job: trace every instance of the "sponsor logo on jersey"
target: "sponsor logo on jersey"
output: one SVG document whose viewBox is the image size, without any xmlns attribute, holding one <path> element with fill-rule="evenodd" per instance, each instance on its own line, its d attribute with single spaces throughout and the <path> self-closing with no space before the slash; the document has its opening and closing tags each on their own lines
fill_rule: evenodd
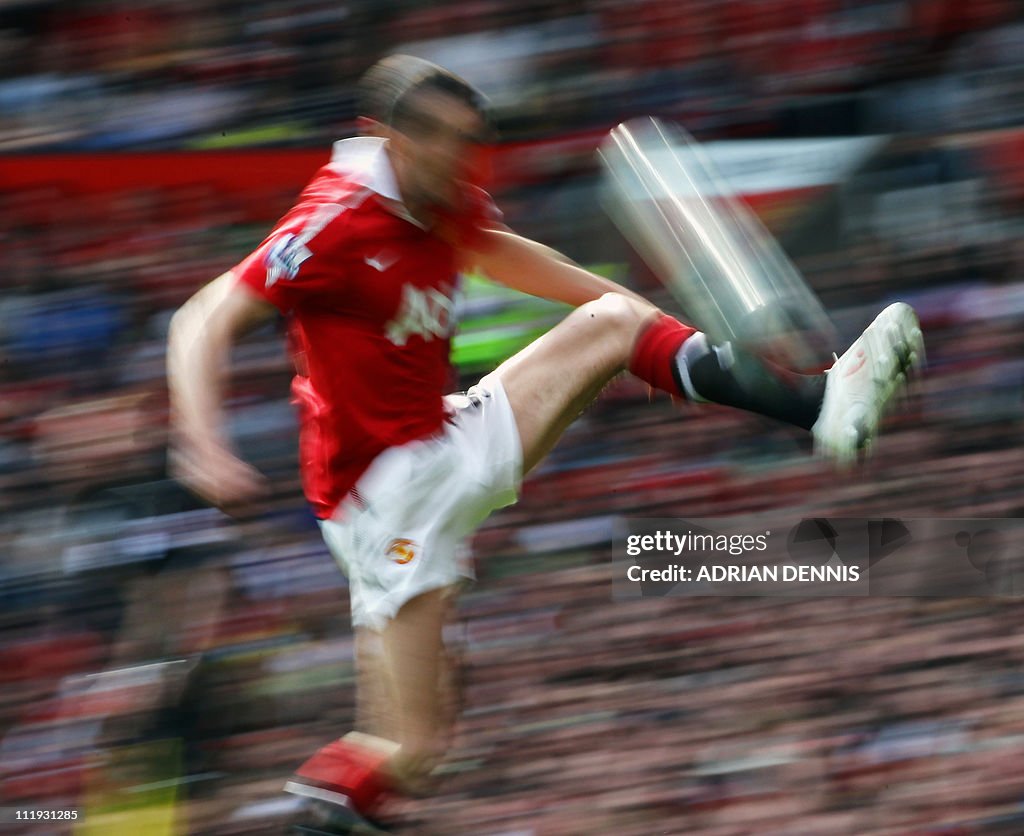
<svg viewBox="0 0 1024 836">
<path fill-rule="evenodd" d="M 415 558 L 417 546 L 412 540 L 401 538 L 396 538 L 390 544 L 387 551 L 387 557 L 397 564 L 402 565 L 408 564 Z"/>
<path fill-rule="evenodd" d="M 412 335 L 418 335 L 428 341 L 438 338 L 448 338 L 454 331 L 456 323 L 456 301 L 436 288 L 421 289 L 407 284 L 403 288 L 402 297 L 396 317 L 385 326 L 385 335 L 395 346 L 404 346 Z"/>
</svg>

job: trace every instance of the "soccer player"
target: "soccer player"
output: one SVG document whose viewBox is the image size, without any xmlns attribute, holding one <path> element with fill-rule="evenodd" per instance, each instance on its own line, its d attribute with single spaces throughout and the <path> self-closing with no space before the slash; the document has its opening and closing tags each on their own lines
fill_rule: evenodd
<svg viewBox="0 0 1024 836">
<path fill-rule="evenodd" d="M 174 315 L 167 355 L 176 473 L 191 489 L 221 507 L 246 502 L 262 492 L 262 476 L 236 456 L 223 431 L 221 377 L 234 338 L 278 313 L 285 315 L 296 374 L 292 388 L 301 418 L 300 454 L 304 488 L 329 547 L 349 578 L 358 667 L 359 731 L 327 745 L 298 770 L 288 789 L 367 815 L 391 793 L 420 789 L 443 752 L 445 670 L 441 627 L 454 590 L 468 569 L 460 559 L 459 543 L 492 511 L 514 502 L 522 477 L 538 464 L 571 422 L 613 376 L 627 369 L 651 385 L 678 397 L 721 403 L 770 416 L 811 431 L 818 451 L 848 463 L 874 439 L 883 410 L 923 347 L 914 311 L 900 303 L 885 309 L 826 375 L 803 376 L 774 367 L 735 345 L 717 346 L 624 287 L 585 271 L 547 248 L 509 232 L 488 195 L 474 185 L 477 155 L 491 136 L 483 97 L 465 81 L 433 64 L 408 56 L 392 56 L 375 65 L 360 82 L 360 136 L 335 143 L 332 160 L 315 175 L 294 206 L 249 258 L 199 291 Z M 459 396 L 445 396 L 460 272 L 473 268 L 514 289 L 577 306 L 563 322 Z"/>
</svg>

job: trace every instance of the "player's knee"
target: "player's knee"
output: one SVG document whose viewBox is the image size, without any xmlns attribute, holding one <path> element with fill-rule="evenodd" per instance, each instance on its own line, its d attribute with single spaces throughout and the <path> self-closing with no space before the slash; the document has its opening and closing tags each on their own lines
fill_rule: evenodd
<svg viewBox="0 0 1024 836">
<path fill-rule="evenodd" d="M 625 363 L 640 331 L 653 309 L 632 298 L 621 293 L 605 293 L 604 295 L 577 308 L 574 313 L 580 325 L 593 333 L 593 337 L 605 351 L 611 351 Z"/>
<path fill-rule="evenodd" d="M 625 295 L 617 292 L 607 292 L 597 299 L 583 305 L 580 310 L 592 319 L 600 319 L 605 327 L 617 328 L 625 331 L 637 328 L 649 312 L 648 307 Z"/>
</svg>

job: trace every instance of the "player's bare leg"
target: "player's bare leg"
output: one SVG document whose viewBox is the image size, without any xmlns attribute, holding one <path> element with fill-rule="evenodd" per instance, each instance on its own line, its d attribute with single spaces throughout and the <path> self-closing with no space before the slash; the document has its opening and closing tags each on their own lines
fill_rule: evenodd
<svg viewBox="0 0 1024 836">
<path fill-rule="evenodd" d="M 498 367 L 493 373 L 503 384 L 514 413 L 523 451 L 523 473 L 531 471 L 552 448 L 568 427 L 614 376 L 629 366 L 639 334 L 660 315 L 656 308 L 623 295 L 610 293 L 573 311 L 559 325 Z"/>
<path fill-rule="evenodd" d="M 383 652 L 383 642 L 379 632 L 363 627 L 355 628 L 356 702 L 355 729 L 374 736 L 393 739 L 396 734 L 394 727 L 395 708 L 391 685 L 386 672 L 386 664 Z"/>
<path fill-rule="evenodd" d="M 371 642 L 357 642 L 357 649 L 360 645 L 373 648 L 368 651 L 357 650 L 356 718 L 355 728 L 360 734 L 394 742 L 405 740 L 406 750 L 394 771 L 407 779 L 404 784 L 422 783 L 437 760 L 437 756 L 422 757 L 423 748 L 440 753 L 447 751 L 452 738 L 461 700 L 459 677 L 459 663 L 442 640 L 436 664 L 436 682 L 430 682 L 434 675 L 420 668 L 423 676 L 413 675 L 413 670 L 406 670 L 400 680 L 416 690 L 432 688 L 436 695 L 430 714 L 434 720 L 422 723 L 423 727 L 431 727 L 432 734 L 403 737 L 403 718 L 395 681 L 390 672 L 391 656 L 385 653 L 381 634 L 361 628 L 362 636 L 372 638 Z M 424 765 L 419 769 L 403 767 L 405 761 Z M 425 747 L 412 737 L 427 741 Z M 401 659 L 405 654 L 400 652 L 394 658 Z M 420 749 L 420 758 L 411 754 Z M 445 624 L 450 619 L 446 613 Z"/>
<path fill-rule="evenodd" d="M 393 730 L 386 735 L 400 746 L 388 765 L 391 776 L 399 786 L 408 791 L 418 791 L 442 755 L 447 736 L 442 728 L 442 708 L 441 689 L 444 678 L 443 629 L 448 609 L 448 589 L 438 589 L 420 595 L 406 603 L 380 634 L 384 664 L 382 672 L 390 689 L 393 717 L 386 719 L 387 727 Z"/>
<path fill-rule="evenodd" d="M 327 832 L 348 832 L 349 828 L 373 826 L 365 814 L 373 811 L 382 797 L 391 793 L 418 794 L 427 788 L 430 774 L 446 750 L 454 720 L 453 675 L 442 632 L 450 614 L 453 588 L 440 588 L 423 593 L 407 602 L 380 632 L 361 627 L 356 634 L 357 689 L 357 729 L 320 751 L 297 771 L 297 778 L 285 786 L 290 792 L 307 797 L 314 806 L 306 810 L 304 818 L 320 813 Z"/>
<path fill-rule="evenodd" d="M 398 743 L 402 747 L 392 767 L 397 779 L 409 789 L 418 789 L 450 742 L 459 701 L 456 662 L 443 641 L 444 626 L 450 621 L 455 589 L 449 588 L 426 593 L 407 603 L 382 633 L 362 627 L 356 631 L 356 729 L 363 734 Z"/>
</svg>

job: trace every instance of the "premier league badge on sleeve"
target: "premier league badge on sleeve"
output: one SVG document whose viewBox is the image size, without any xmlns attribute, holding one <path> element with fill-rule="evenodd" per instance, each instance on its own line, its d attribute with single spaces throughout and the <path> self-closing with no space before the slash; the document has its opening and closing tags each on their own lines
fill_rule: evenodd
<svg viewBox="0 0 1024 836">
<path fill-rule="evenodd" d="M 272 287 L 282 277 L 288 280 L 293 280 L 297 275 L 302 263 L 311 256 L 311 252 L 304 242 L 291 233 L 287 233 L 279 238 L 268 251 L 264 258 L 264 262 L 267 271 L 266 288 Z"/>
</svg>

